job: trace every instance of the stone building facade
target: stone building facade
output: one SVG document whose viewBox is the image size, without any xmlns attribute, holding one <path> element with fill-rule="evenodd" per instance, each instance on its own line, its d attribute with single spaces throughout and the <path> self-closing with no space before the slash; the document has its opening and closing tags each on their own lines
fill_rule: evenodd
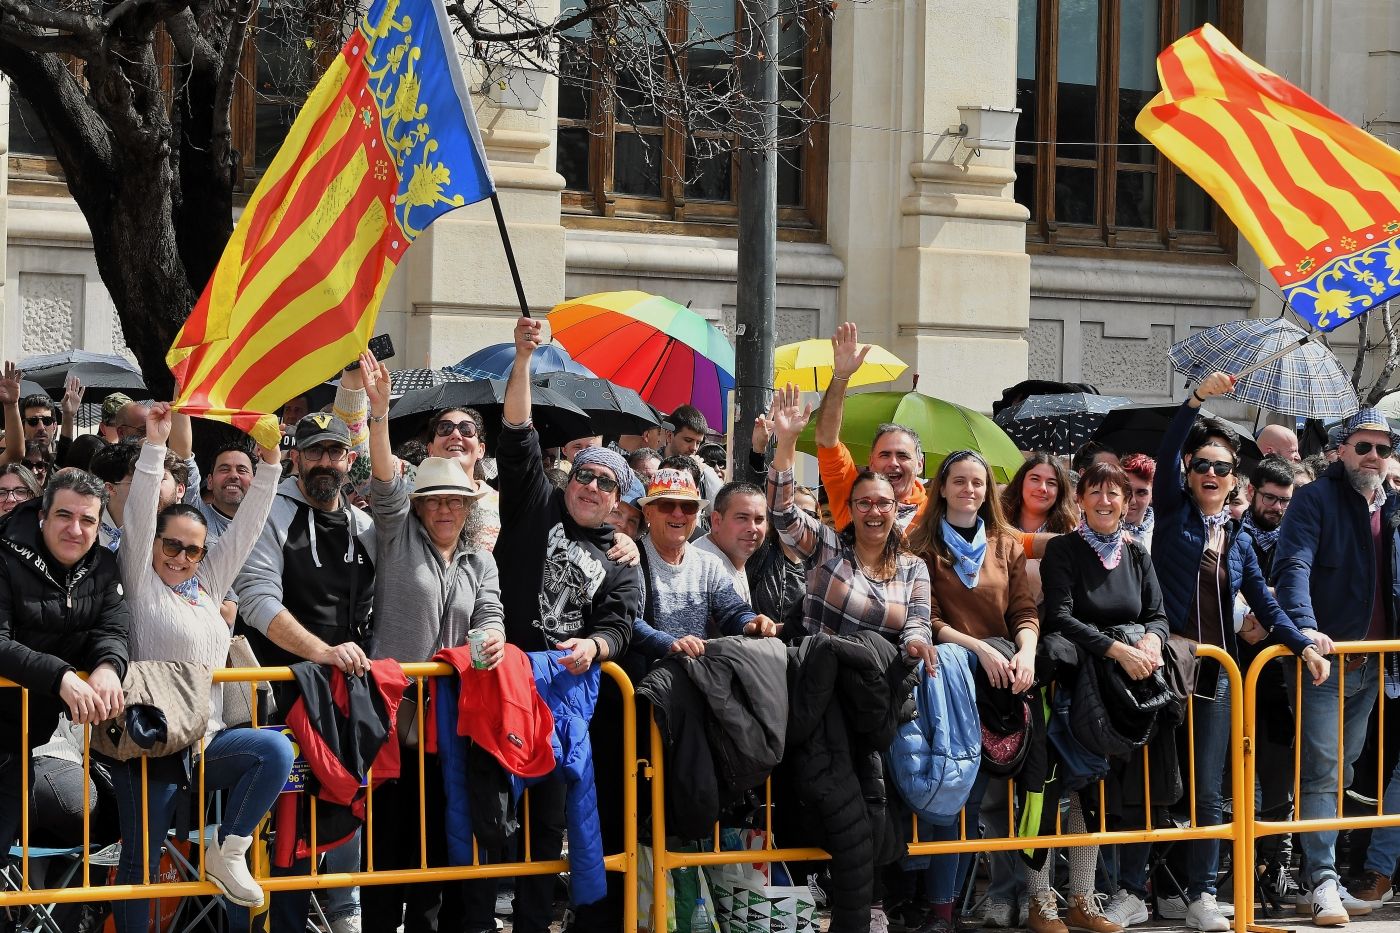
<svg viewBox="0 0 1400 933">
<path fill-rule="evenodd" d="M 922 390 L 985 410 L 1003 387 L 1029 376 L 1093 382 L 1105 390 L 1153 401 L 1179 397 L 1183 387 L 1165 362 L 1169 344 L 1200 327 L 1278 309 L 1277 299 L 1256 285 L 1260 264 L 1219 215 L 1131 132 L 1132 117 L 1155 88 L 1152 57 L 1185 29 L 1210 19 L 1255 57 L 1386 139 L 1400 129 L 1400 6 L 1386 0 L 859 0 L 837 5 L 828 24 L 782 58 L 829 109 L 780 181 L 785 198 L 778 256 L 777 342 L 827 334 L 844 319 L 909 362 Z M 636 288 L 667 295 L 728 326 L 734 318 L 736 255 L 731 173 L 722 164 L 694 185 L 636 155 L 639 142 L 666 138 L 599 119 L 584 75 L 574 85 L 551 80 L 533 110 L 501 109 L 484 100 L 477 113 L 533 307 L 596 291 Z M 124 348 L 111 303 L 97 277 L 87 232 L 24 105 L 5 94 L 9 156 L 0 162 L 0 220 L 5 242 L 0 351 L 7 358 L 77 346 L 102 351 Z M 517 304 L 488 207 L 477 204 L 441 218 L 409 251 L 384 303 L 381 324 L 400 348 L 399 365 L 448 365 L 481 345 L 508 339 Z M 968 150 L 954 134 L 962 107 L 1022 108 L 1015 148 Z M 238 111 L 252 177 L 267 120 L 254 99 Z"/>
</svg>

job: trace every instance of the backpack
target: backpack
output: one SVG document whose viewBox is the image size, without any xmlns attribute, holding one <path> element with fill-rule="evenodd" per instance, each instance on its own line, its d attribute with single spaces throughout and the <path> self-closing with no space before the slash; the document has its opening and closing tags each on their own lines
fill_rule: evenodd
<svg viewBox="0 0 1400 933">
<path fill-rule="evenodd" d="M 889 766 L 896 786 L 911 810 L 935 825 L 953 825 L 966 804 L 977 777 L 982 757 L 982 738 L 969 650 L 952 644 L 938 644 L 938 675 L 931 677 L 922 668 L 915 692 L 917 715 L 912 721 L 900 724 L 889 752 Z"/>
</svg>

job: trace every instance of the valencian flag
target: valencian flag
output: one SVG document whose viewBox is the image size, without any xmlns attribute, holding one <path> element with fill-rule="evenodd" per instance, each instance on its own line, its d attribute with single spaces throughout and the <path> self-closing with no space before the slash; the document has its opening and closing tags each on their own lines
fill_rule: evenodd
<svg viewBox="0 0 1400 933">
<path fill-rule="evenodd" d="M 1136 129 L 1212 196 L 1248 240 L 1281 287 L 1292 309 L 1319 330 L 1329 330 L 1400 293 L 1400 153 L 1336 114 L 1292 84 L 1248 58 L 1209 23 L 1172 44 L 1157 58 L 1162 90 L 1137 117 Z"/>
<path fill-rule="evenodd" d="M 490 197 L 494 189 L 442 0 L 376 0 L 307 100 L 241 217 L 213 275 L 166 358 L 177 381 L 176 410 L 233 424 L 267 447 L 277 444 L 280 429 L 271 411 L 335 373 L 367 345 L 386 286 L 409 244 L 436 218 L 449 210 Z"/>
</svg>

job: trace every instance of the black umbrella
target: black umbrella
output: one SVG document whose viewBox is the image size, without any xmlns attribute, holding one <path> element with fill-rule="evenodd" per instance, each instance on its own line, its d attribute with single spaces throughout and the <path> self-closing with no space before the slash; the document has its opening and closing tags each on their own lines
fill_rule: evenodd
<svg viewBox="0 0 1400 933">
<path fill-rule="evenodd" d="M 20 360 L 19 366 L 26 378 L 43 388 L 52 398 L 62 398 L 67 378 L 73 374 L 83 383 L 83 401 L 100 403 L 109 393 L 120 391 L 138 397 L 148 391 L 142 375 L 131 363 L 121 356 L 80 351 L 33 356 Z"/>
<path fill-rule="evenodd" d="M 1180 406 L 1176 404 L 1159 405 L 1149 404 L 1137 404 L 1115 409 L 1107 414 L 1092 439 L 1111 447 L 1121 455 L 1140 452 L 1153 457 L 1157 455 L 1162 438 Z M 1240 456 L 1242 460 L 1255 464 L 1262 456 L 1249 429 L 1215 415 L 1202 408 L 1199 415 L 1206 417 L 1214 417 L 1238 434 Z"/>
<path fill-rule="evenodd" d="M 537 387 L 544 386 L 565 397 L 588 415 L 598 433 L 608 436 L 627 434 L 639 434 L 658 426 L 659 422 L 652 409 L 635 390 L 617 385 L 607 380 L 568 372 L 548 372 L 532 377 L 532 383 Z"/>
<path fill-rule="evenodd" d="M 1070 455 L 1091 438 L 1108 413 L 1116 408 L 1132 404 L 1129 398 L 1081 393 L 1060 393 L 1045 395 L 1033 395 L 1018 404 L 1001 410 L 994 419 L 1022 451 L 1038 451 L 1060 455 Z"/>
<path fill-rule="evenodd" d="M 397 443 L 417 435 L 427 428 L 427 420 L 436 410 L 472 408 L 481 413 L 485 424 L 488 445 L 492 445 L 501 423 L 507 380 L 474 380 L 444 384 L 436 387 L 411 391 L 401 397 L 390 409 L 391 437 Z M 544 447 L 561 446 L 571 440 L 597 433 L 587 414 L 568 399 L 548 388 L 532 386 L 532 417 Z"/>
</svg>

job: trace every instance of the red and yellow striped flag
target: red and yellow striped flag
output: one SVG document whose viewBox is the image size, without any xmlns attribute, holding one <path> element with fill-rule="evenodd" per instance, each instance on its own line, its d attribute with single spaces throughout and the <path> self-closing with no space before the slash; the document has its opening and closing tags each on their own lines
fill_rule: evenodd
<svg viewBox="0 0 1400 933">
<path fill-rule="evenodd" d="M 233 424 L 265 446 L 275 446 L 281 433 L 272 412 L 289 399 L 332 376 L 367 346 L 387 283 L 411 241 L 441 213 L 489 197 L 494 190 L 442 0 L 376 0 L 308 99 L 239 221 L 208 284 L 166 358 L 177 381 L 176 410 Z"/>
<path fill-rule="evenodd" d="M 1292 309 L 1320 330 L 1330 330 L 1400 292 L 1400 153 L 1326 108 L 1297 87 L 1248 58 L 1209 23 L 1172 44 L 1157 58 L 1162 90 L 1137 117 L 1136 129 L 1216 200 L 1281 285 Z"/>
</svg>

